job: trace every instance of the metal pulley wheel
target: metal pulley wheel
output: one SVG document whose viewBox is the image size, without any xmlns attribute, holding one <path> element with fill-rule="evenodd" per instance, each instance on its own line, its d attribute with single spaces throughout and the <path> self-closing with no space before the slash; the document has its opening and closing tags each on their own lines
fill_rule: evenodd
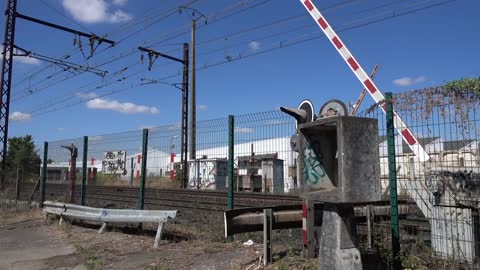
<svg viewBox="0 0 480 270">
<path fill-rule="evenodd" d="M 315 119 L 316 118 L 314 109 L 313 104 L 309 99 L 306 99 L 302 101 L 298 107 L 299 110 L 303 110 L 305 112 L 305 116 L 303 120 L 304 121 L 297 121 L 296 124 L 296 128 L 299 123 L 305 123 L 314 121 Z"/>
<path fill-rule="evenodd" d="M 348 114 L 347 108 L 345 104 L 341 101 L 337 99 L 332 99 L 324 104 L 321 108 L 319 113 L 319 117 L 321 118 L 335 116 L 344 116 Z"/>
</svg>

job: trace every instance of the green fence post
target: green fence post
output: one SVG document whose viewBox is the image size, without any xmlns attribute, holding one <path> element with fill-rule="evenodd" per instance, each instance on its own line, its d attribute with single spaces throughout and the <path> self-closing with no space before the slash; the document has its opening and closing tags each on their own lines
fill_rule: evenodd
<svg viewBox="0 0 480 270">
<path fill-rule="evenodd" d="M 233 115 L 229 115 L 228 120 L 228 209 L 233 209 L 234 207 L 234 181 L 233 177 L 234 177 L 233 173 L 234 167 L 234 117 Z"/>
<path fill-rule="evenodd" d="M 85 206 L 86 189 L 87 173 L 88 174 L 87 169 L 87 165 L 88 145 L 88 136 L 84 136 L 83 151 L 83 156 L 82 173 L 81 192 L 81 205 L 84 206 Z"/>
<path fill-rule="evenodd" d="M 41 190 L 40 207 L 43 207 L 43 204 L 45 200 L 45 193 L 47 176 L 47 172 L 48 154 L 48 143 L 46 140 L 44 143 L 44 149 L 43 164 L 41 181 L 40 188 Z"/>
<path fill-rule="evenodd" d="M 399 257 L 400 250 L 399 231 L 398 206 L 397 189 L 396 159 L 395 146 L 395 136 L 394 117 L 392 99 L 392 93 L 388 92 L 385 96 L 386 108 L 386 119 L 387 133 L 388 155 L 389 180 L 390 192 L 390 204 L 391 208 L 390 210 L 391 222 L 392 244 L 392 250 L 394 258 L 394 269 L 400 269 L 401 265 Z"/>
<path fill-rule="evenodd" d="M 141 172 L 140 193 L 140 204 L 139 206 L 142 211 L 144 208 L 144 204 L 145 184 L 146 174 L 147 158 L 148 138 L 148 129 L 143 129 L 142 153 L 141 160 L 142 158 L 141 167 Z"/>
</svg>

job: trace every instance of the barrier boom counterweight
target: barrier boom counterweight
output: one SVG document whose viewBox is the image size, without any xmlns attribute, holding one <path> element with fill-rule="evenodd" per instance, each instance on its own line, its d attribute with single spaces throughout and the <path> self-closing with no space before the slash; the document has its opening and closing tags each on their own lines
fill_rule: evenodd
<svg viewBox="0 0 480 270">
<path fill-rule="evenodd" d="M 356 76 L 367 90 L 374 100 L 381 108 L 384 113 L 386 113 L 386 107 L 384 103 L 381 107 L 379 103 L 384 101 L 384 96 L 351 53 L 334 30 L 328 23 L 325 18 L 310 0 L 299 0 L 301 2 L 324 33 Z M 428 161 L 430 157 L 423 147 L 418 141 L 411 131 L 396 112 L 394 112 L 394 123 L 395 127 L 399 132 L 404 140 L 416 156 L 423 162 Z"/>
</svg>

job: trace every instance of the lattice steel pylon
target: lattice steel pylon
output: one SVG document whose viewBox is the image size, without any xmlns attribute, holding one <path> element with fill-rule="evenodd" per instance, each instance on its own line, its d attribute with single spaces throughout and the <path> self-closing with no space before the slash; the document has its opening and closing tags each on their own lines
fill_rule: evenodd
<svg viewBox="0 0 480 270">
<path fill-rule="evenodd" d="M 0 190 L 3 190 L 5 186 L 7 158 L 8 129 L 9 115 L 10 97 L 12 77 L 14 40 L 15 34 L 15 25 L 16 17 L 15 17 L 17 5 L 17 0 L 7 0 L 6 13 L 5 11 L 6 19 L 4 37 L 4 45 L 2 54 L 3 56 L 2 62 L 1 83 L 0 108 L 0 157 L 1 161 L 0 166 Z"/>
</svg>

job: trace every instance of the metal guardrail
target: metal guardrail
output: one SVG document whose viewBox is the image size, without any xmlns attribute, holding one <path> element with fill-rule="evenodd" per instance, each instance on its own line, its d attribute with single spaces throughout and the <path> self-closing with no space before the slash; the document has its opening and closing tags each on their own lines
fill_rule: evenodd
<svg viewBox="0 0 480 270">
<path fill-rule="evenodd" d="M 44 207 L 43 212 L 48 219 L 48 215 L 55 215 L 60 216 L 60 224 L 62 223 L 64 218 L 84 220 L 97 222 L 101 222 L 102 225 L 98 233 L 102 233 L 105 229 L 108 223 L 158 223 L 157 233 L 155 238 L 154 247 L 157 247 L 162 234 L 163 224 L 169 220 L 175 218 L 177 211 L 175 210 L 166 211 L 160 210 L 144 210 L 122 209 L 112 209 L 96 208 L 58 202 L 46 201 L 43 203 Z"/>
</svg>

